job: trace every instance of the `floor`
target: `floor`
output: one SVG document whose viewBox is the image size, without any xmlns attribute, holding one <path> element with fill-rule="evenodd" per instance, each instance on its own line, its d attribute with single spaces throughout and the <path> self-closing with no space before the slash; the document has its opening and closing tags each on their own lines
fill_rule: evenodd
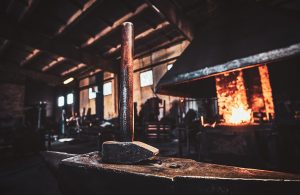
<svg viewBox="0 0 300 195">
<path fill-rule="evenodd" d="M 6 159 L 5 161 L 1 161 L 0 168 L 0 195 L 35 195 L 61 195 L 56 178 L 54 176 L 50 171 L 42 158 L 39 154 L 20 157 L 16 159 Z"/>
<path fill-rule="evenodd" d="M 0 159 L 0 194 L 3 195 L 36 195 L 34 194 L 43 195 L 61 195 L 55 174 L 49 169 L 41 154 L 28 154 L 27 155 L 17 156 L 10 156 L 5 159 Z M 95 151 L 99 150 L 99 147 L 94 139 L 87 139 L 83 140 L 75 140 L 67 142 L 61 142 L 57 141 L 52 144 L 50 150 L 69 153 L 76 154 L 81 154 Z M 165 156 L 178 156 L 178 143 L 177 140 L 165 143 L 156 143 L 154 142 L 149 144 L 160 149 L 160 155 Z M 187 156 L 186 149 L 187 148 L 183 147 L 183 152 L 184 156 Z"/>
</svg>

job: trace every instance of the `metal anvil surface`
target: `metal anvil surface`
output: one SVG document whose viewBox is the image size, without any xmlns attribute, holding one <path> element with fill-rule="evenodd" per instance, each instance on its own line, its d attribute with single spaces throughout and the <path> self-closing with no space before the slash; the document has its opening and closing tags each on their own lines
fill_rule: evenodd
<svg viewBox="0 0 300 195">
<path fill-rule="evenodd" d="M 157 164 L 126 165 L 108 164 L 102 163 L 102 159 L 96 152 L 68 158 L 62 161 L 59 168 L 60 180 L 60 185 L 64 194 L 132 194 L 156 194 L 181 194 L 185 195 L 198 194 L 290 194 L 300 194 L 300 176 L 292 174 L 270 171 L 243 168 L 205 163 L 200 163 L 189 159 L 171 158 L 161 157 L 161 163 Z"/>
</svg>

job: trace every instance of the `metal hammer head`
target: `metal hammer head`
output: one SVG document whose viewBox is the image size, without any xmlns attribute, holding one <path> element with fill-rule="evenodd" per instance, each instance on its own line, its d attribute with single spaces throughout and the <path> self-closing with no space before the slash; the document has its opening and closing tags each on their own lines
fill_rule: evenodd
<svg viewBox="0 0 300 195">
<path fill-rule="evenodd" d="M 124 142 L 108 141 L 103 143 L 102 148 L 102 161 L 106 163 L 123 164 L 135 164 L 152 158 L 159 153 L 158 149 L 149 145 L 138 141 L 130 142 Z"/>
</svg>

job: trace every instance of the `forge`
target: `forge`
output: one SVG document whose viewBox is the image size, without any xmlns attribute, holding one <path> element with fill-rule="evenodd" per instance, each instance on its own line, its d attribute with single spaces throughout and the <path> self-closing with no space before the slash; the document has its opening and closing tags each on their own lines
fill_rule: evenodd
<svg viewBox="0 0 300 195">
<path fill-rule="evenodd" d="M 174 95 L 185 97 L 208 97 L 215 96 L 215 76 L 221 79 L 223 74 L 229 74 L 229 72 L 246 69 L 254 67 L 286 60 L 294 56 L 299 56 L 300 50 L 300 39 L 298 35 L 300 31 L 297 18 L 292 19 L 289 14 L 278 12 L 270 9 L 266 10 L 256 5 L 239 3 L 233 5 L 224 3 L 219 6 L 219 10 L 217 14 L 209 20 L 203 28 L 196 30 L 195 38 L 174 64 L 173 68 L 169 71 L 161 78 L 156 87 L 156 91 L 161 94 Z M 188 90 L 197 87 L 202 90 Z M 263 72 L 263 68 L 259 68 L 259 72 Z M 269 31 L 265 31 L 266 27 Z M 250 19 L 249 15 L 253 16 Z"/>
<path fill-rule="evenodd" d="M 299 37 L 300 29 L 296 20 L 291 19 L 289 15 L 277 12 L 273 10 L 265 10 L 254 5 L 235 4 L 235 8 L 228 4 L 224 3 L 219 6 L 217 14 L 209 20 L 205 27 L 196 31 L 195 37 L 193 41 L 174 64 L 174 67 L 161 78 L 156 87 L 156 91 L 160 94 L 180 96 L 184 98 L 207 99 L 212 100 L 211 107 L 215 106 L 210 122 L 215 122 L 220 125 L 245 125 L 258 124 L 264 122 L 270 122 L 276 118 L 276 114 L 275 101 L 273 95 L 269 69 L 272 68 L 273 63 L 282 63 L 282 67 L 288 59 L 298 56 L 300 52 Z M 267 23 L 268 32 L 263 31 Z M 283 40 L 282 36 L 289 37 Z M 246 15 L 254 15 L 250 18 Z"/>
<path fill-rule="evenodd" d="M 239 70 L 222 74 L 215 77 L 217 98 L 218 100 L 218 113 L 220 117 L 220 122 L 223 124 L 239 125 L 242 124 L 251 124 L 258 123 L 264 121 L 269 121 L 273 119 L 275 115 L 274 103 L 273 102 L 272 90 L 270 82 L 268 69 L 267 65 L 262 65 L 249 69 L 243 70 Z"/>
</svg>

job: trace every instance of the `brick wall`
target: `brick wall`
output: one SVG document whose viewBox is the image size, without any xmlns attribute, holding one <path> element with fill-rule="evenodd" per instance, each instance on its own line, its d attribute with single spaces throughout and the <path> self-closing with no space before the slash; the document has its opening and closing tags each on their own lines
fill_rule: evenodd
<svg viewBox="0 0 300 195">
<path fill-rule="evenodd" d="M 1 84 L 0 85 L 0 117 L 7 116 L 18 117 L 22 117 L 24 112 L 23 113 L 24 101 L 24 95 L 25 89 L 24 85 L 7 83 L 3 83 Z"/>
</svg>

